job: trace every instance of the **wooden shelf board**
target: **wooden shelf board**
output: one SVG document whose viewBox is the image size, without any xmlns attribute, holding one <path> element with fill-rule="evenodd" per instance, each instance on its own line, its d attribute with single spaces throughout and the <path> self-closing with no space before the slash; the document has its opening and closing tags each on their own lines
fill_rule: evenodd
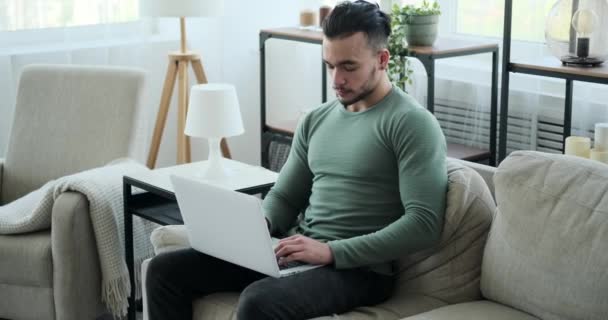
<svg viewBox="0 0 608 320">
<path fill-rule="evenodd" d="M 600 66 L 594 67 L 582 67 L 564 66 L 560 60 L 551 56 L 547 56 L 539 58 L 514 62 L 511 63 L 512 68 L 516 69 L 521 68 L 529 70 L 534 70 L 544 72 L 550 72 L 563 75 L 565 76 L 572 75 L 588 77 L 593 77 L 608 80 L 608 63 L 601 64 Z"/>
<path fill-rule="evenodd" d="M 323 35 L 320 29 L 311 30 L 307 29 L 302 29 L 295 27 L 286 27 L 284 28 L 262 29 L 261 32 L 268 33 L 274 36 L 283 36 L 295 38 L 298 40 L 315 41 L 321 43 L 323 39 Z"/>
<path fill-rule="evenodd" d="M 412 51 L 412 55 L 449 55 L 480 50 L 485 50 L 490 51 L 498 48 L 498 44 L 485 42 L 465 40 L 454 39 L 438 38 L 433 46 L 412 46 L 408 48 Z M 323 32 L 319 29 L 310 30 L 293 27 L 287 27 L 285 28 L 264 29 L 260 31 L 275 36 L 281 36 L 293 38 L 297 40 L 313 41 L 321 43 L 323 39 Z"/>
<path fill-rule="evenodd" d="M 485 50 L 490 51 L 498 48 L 498 43 L 493 43 L 465 40 L 450 39 L 444 38 L 438 38 L 433 46 L 409 46 L 408 48 L 413 55 L 452 55 L 460 53 L 466 54 L 468 52 L 472 51 Z"/>
</svg>

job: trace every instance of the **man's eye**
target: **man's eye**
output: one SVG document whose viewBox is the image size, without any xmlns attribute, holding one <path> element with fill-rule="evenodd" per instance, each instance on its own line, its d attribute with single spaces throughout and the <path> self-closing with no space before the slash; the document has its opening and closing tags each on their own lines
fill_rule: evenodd
<svg viewBox="0 0 608 320">
<path fill-rule="evenodd" d="M 327 67 L 329 70 L 333 70 L 335 67 L 331 65 L 327 65 Z"/>
<path fill-rule="evenodd" d="M 348 72 L 352 72 L 356 70 L 357 68 L 354 66 L 346 66 L 345 65 L 344 70 Z"/>
</svg>

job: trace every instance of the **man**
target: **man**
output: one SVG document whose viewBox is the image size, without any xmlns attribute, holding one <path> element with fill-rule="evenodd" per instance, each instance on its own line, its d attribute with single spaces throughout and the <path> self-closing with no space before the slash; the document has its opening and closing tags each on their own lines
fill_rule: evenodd
<svg viewBox="0 0 608 320">
<path fill-rule="evenodd" d="M 150 319 L 190 320 L 192 316 L 192 299 L 219 291 L 242 291 L 237 310 L 238 319 L 305 319 L 346 312 L 356 307 L 380 303 L 390 296 L 394 283 L 393 263 L 397 258 L 431 246 L 439 239 L 443 222 L 447 181 L 445 140 L 436 119 L 413 99 L 390 83 L 386 72 L 390 54 L 387 48 L 387 39 L 390 34 L 390 18 L 377 5 L 362 1 L 342 3 L 335 8 L 324 24 L 323 58 L 331 74 L 337 100 L 324 104 L 306 116 L 296 130 L 290 154 L 275 185 L 266 198 L 263 204 L 271 232 L 276 235 L 292 235 L 281 240 L 275 252 L 281 264 L 294 260 L 326 266 L 283 278 L 275 279 L 203 254 L 190 249 L 161 255 L 153 259 L 149 267 L 147 282 Z M 299 212 L 304 212 L 303 219 L 296 223 Z"/>
</svg>

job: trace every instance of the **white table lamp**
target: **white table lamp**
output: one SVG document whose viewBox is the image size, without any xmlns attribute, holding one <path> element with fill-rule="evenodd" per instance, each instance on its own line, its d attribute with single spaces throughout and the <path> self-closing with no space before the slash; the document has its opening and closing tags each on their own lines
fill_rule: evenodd
<svg viewBox="0 0 608 320">
<path fill-rule="evenodd" d="M 204 84 L 200 85 L 196 85 L 191 88 L 189 105 L 185 130 L 185 134 L 189 136 L 207 138 L 209 145 L 209 155 L 207 171 L 203 173 L 203 177 L 209 179 L 215 179 L 231 175 L 223 163 L 224 159 L 220 150 L 220 140 L 224 137 L 236 136 L 244 133 L 244 129 L 235 87 L 229 84 Z"/>
<path fill-rule="evenodd" d="M 161 140 L 163 133 L 173 90 L 177 79 L 178 85 L 177 142 L 177 164 L 190 162 L 190 140 L 184 133 L 188 101 L 188 70 L 191 65 L 198 83 L 207 83 L 205 72 L 199 55 L 187 49 L 185 17 L 209 17 L 222 16 L 224 0 L 140 0 L 140 15 L 146 17 L 180 17 L 180 51 L 169 53 L 169 64 L 165 79 L 154 131 L 148 155 L 147 165 L 151 168 L 155 167 Z M 230 157 L 230 153 L 226 142 L 222 140 L 222 151 L 225 156 Z"/>
</svg>

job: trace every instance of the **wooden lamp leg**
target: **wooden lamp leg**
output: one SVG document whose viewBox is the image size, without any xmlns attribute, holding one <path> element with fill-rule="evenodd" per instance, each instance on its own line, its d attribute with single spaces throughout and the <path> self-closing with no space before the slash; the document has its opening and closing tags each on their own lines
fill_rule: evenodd
<svg viewBox="0 0 608 320">
<path fill-rule="evenodd" d="M 182 164 L 188 162 L 186 150 L 186 136 L 184 132 L 186 120 L 187 110 L 188 82 L 187 70 L 188 65 L 187 61 L 180 61 L 178 71 L 178 115 L 177 138 L 178 153 L 177 162 L 178 164 Z"/>
<path fill-rule="evenodd" d="M 156 120 L 155 127 L 147 161 L 147 166 L 151 169 L 155 167 L 161 140 L 165 125 L 173 90 L 177 75 L 178 65 L 178 61 L 171 59 L 168 66 L 159 107 Z"/>
</svg>

